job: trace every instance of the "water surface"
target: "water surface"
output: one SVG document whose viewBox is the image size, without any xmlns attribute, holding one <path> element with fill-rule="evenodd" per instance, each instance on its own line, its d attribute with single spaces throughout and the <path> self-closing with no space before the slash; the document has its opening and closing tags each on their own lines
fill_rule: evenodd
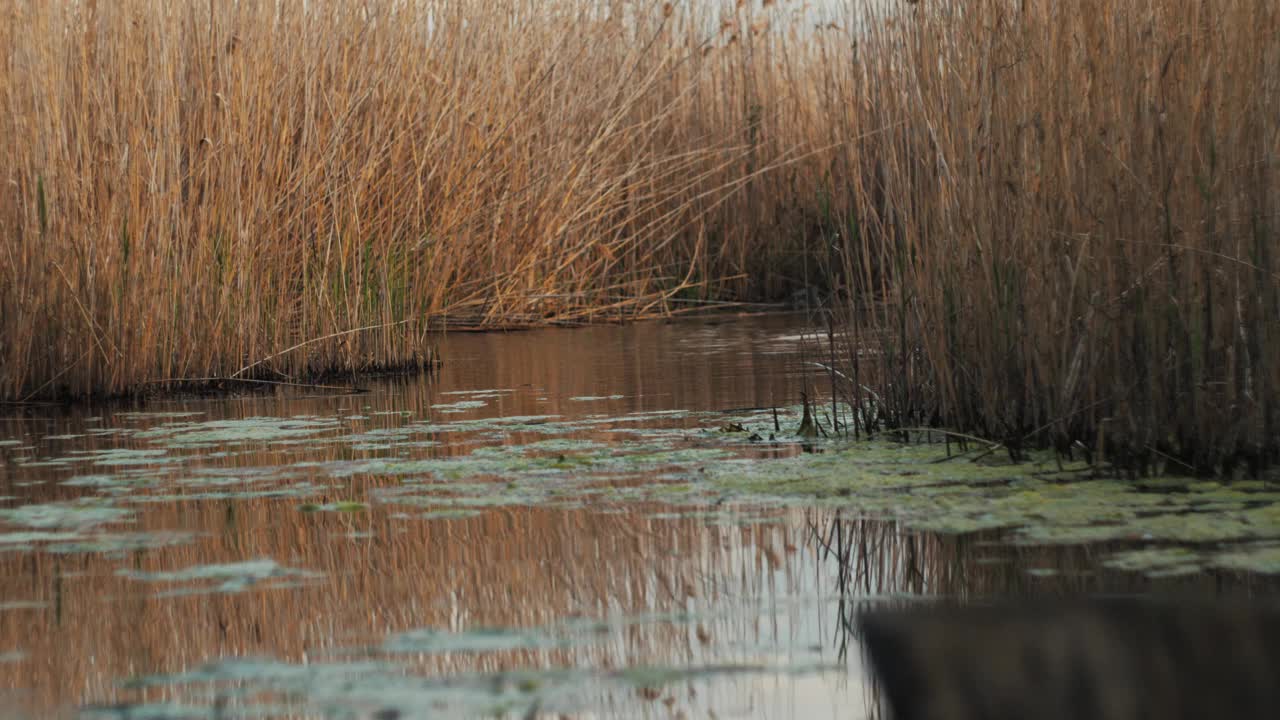
<svg viewBox="0 0 1280 720">
<path fill-rule="evenodd" d="M 1207 596 L 1272 592 L 1266 564 L 1276 550 L 1275 487 L 1263 481 L 1228 487 L 1175 481 L 1178 497 L 1088 478 L 1047 458 L 1022 466 L 947 460 L 943 445 L 797 439 L 800 393 L 823 396 L 828 380 L 803 343 L 808 327 L 803 316 L 787 315 L 495 334 L 451 334 L 441 344 L 446 363 L 436 376 L 361 382 L 369 392 L 354 394 L 295 390 L 271 395 L 155 402 L 7 416 L 0 423 L 0 695 L 18 716 L 165 717 L 422 717 L 426 716 L 859 717 L 877 713 L 851 626 L 859 607 L 935 596 L 970 597 L 1098 592 L 1176 592 Z"/>
</svg>

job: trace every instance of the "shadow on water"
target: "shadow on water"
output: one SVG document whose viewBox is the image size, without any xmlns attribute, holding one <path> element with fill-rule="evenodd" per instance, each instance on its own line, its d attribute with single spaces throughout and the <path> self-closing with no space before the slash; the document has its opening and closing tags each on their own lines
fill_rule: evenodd
<svg viewBox="0 0 1280 720">
<path fill-rule="evenodd" d="M 0 695 L 21 717 L 83 712 L 89 717 L 409 717 L 433 715 L 720 717 L 856 717 L 879 712 L 852 634 L 858 609 L 932 597 L 1047 596 L 1075 593 L 1189 592 L 1207 596 L 1274 592 L 1274 585 L 1257 574 L 1176 564 L 1177 576 L 1155 578 L 1101 563 L 1130 546 L 1122 542 L 1032 546 L 994 530 L 964 534 L 914 531 L 911 523 L 867 517 L 904 499 L 864 494 L 896 482 L 929 499 L 923 466 L 897 466 L 932 451 L 862 450 L 859 462 L 872 483 L 801 495 L 759 492 L 798 487 L 777 466 L 808 476 L 849 461 L 833 441 L 794 438 L 802 412 L 791 404 L 822 381 L 797 348 L 803 326 L 793 316 L 721 321 L 449 337 L 445 365 L 436 381 L 379 381 L 366 396 L 295 394 L 165 402 L 0 419 Z M 1222 498 L 1214 503 L 1252 508 L 1257 498 Z"/>
</svg>

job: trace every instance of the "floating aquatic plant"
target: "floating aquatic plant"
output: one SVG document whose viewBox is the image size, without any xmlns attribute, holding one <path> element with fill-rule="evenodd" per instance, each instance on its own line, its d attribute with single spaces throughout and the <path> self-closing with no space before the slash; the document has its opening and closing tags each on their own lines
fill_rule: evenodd
<svg viewBox="0 0 1280 720">
<path fill-rule="evenodd" d="M 288 584 L 318 579 L 321 575 L 310 571 L 285 567 L 268 558 L 249 561 L 192 566 L 181 570 L 158 572 L 145 572 L 128 569 L 119 570 L 118 575 L 142 582 L 173 584 L 196 583 L 195 587 L 166 591 L 162 595 L 179 595 L 209 592 L 232 593 L 240 592 L 255 586 L 269 583 L 273 585 Z"/>
</svg>

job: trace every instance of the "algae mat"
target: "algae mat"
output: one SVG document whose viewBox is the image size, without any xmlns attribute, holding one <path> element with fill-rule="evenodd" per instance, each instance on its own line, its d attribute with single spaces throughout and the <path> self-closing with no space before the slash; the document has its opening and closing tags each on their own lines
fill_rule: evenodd
<svg viewBox="0 0 1280 720">
<path fill-rule="evenodd" d="M 60 484 L 86 491 L 75 499 L 0 507 L 0 549 L 12 552 L 40 547 L 110 551 L 146 545 L 147 534 L 123 530 L 146 503 L 294 497 L 299 511 L 360 513 L 376 508 L 401 516 L 452 517 L 496 507 L 519 506 L 615 508 L 619 503 L 664 503 L 708 519 L 729 511 L 739 519 L 782 506 L 837 507 L 870 517 L 893 519 L 917 530 L 950 533 L 1002 529 L 1014 543 L 1071 544 L 1117 541 L 1151 545 L 1107 560 L 1112 567 L 1154 573 L 1187 573 L 1210 567 L 1276 573 L 1276 550 L 1280 535 L 1280 484 L 1259 480 L 1224 483 L 1171 478 L 1130 481 L 1096 476 L 1092 469 L 1043 456 L 1019 464 L 948 457 L 942 443 L 797 439 L 798 407 L 775 411 L 721 412 L 655 411 L 577 416 L 531 415 L 420 419 L 409 413 L 370 415 L 356 410 L 340 417 L 260 417 L 207 421 L 168 414 L 129 413 L 111 435 L 112 447 L 44 453 L 15 440 L 1 450 L 19 474 L 25 468 L 56 468 L 67 471 Z M 502 392 L 491 390 L 461 395 L 471 399 L 431 405 L 436 414 L 479 410 Z M 155 534 L 157 544 L 181 541 L 179 530 Z M 48 449 L 69 441 L 62 435 L 39 444 Z M 255 463 L 218 463 L 240 455 L 251 457 Z M 379 478 L 356 490 L 353 479 Z M 611 398 L 571 398 L 570 402 Z"/>
</svg>

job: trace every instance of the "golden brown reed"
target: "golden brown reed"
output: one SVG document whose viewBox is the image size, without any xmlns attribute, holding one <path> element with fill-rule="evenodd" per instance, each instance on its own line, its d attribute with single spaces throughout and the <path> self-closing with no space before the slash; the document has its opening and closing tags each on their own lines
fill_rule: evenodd
<svg viewBox="0 0 1280 720">
<path fill-rule="evenodd" d="M 857 64 L 847 75 L 846 138 L 877 129 L 879 133 L 848 149 L 848 175 L 833 187 L 846 193 L 829 230 L 840 233 L 844 282 L 883 301 L 870 316 L 851 313 L 852 335 L 881 349 L 882 407 L 901 425 L 937 422 L 1001 440 L 1017 455 L 1023 446 L 1054 444 L 1138 472 L 1164 466 L 1173 471 L 1222 472 L 1245 463 L 1256 469 L 1280 455 L 1280 276 L 1280 173 L 1280 6 L 1265 0 L 1053 3 L 1028 1 L 924 2 L 885 11 L 858 37 Z"/>
<path fill-rule="evenodd" d="M 1270 0 L 1094 0 L 1068 5 L 1041 0 L 859 2 L 835 11 L 784 3 L 727 2 L 713 8 L 568 0 L 471 4 L 427 0 L 267 4 L 2 0 L 0 151 L 0 397 L 122 391 L 159 378 L 229 375 L 265 357 L 260 373 L 401 364 L 426 357 L 426 320 L 446 314 L 483 325 L 666 312 L 686 297 L 769 297 L 822 275 L 878 310 L 849 319 L 852 338 L 880 351 L 882 409 L 901 425 L 940 421 L 1008 444 L 1082 445 L 1090 454 L 1140 471 L 1156 463 L 1203 472 L 1274 459 L 1280 434 L 1280 261 L 1276 256 L 1280 122 L 1280 10 Z"/>
<path fill-rule="evenodd" d="M 695 29 L 686 17 L 619 3 L 459 3 L 387 0 L 273 4 L 138 0 L 117 3 L 0 1 L 0 131 L 4 189 L 0 201 L 0 398 L 120 392 L 157 380 L 233 375 L 265 357 L 260 374 L 400 364 L 426 358 L 428 320 L 447 315 L 469 323 L 500 324 L 637 315 L 665 310 L 673 294 L 697 286 L 720 295 L 724 279 L 741 275 L 750 249 L 709 244 L 704 216 L 767 165 L 751 158 L 742 133 L 726 131 L 741 111 L 731 99 L 747 81 L 711 50 L 722 35 Z"/>
</svg>

